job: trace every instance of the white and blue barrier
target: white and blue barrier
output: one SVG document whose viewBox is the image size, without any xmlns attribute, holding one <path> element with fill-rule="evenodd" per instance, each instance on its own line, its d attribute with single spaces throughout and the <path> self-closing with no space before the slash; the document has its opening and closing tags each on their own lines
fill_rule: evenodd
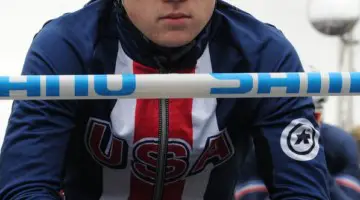
<svg viewBox="0 0 360 200">
<path fill-rule="evenodd" d="M 323 96 L 351 96 L 360 95 L 360 72 L 312 72 L 308 73 L 247 73 L 181 74 L 156 74 L 136 75 L 132 74 L 112 75 L 42 75 L 20 76 L 0 76 L 0 99 L 14 100 L 19 99 L 92 99 L 138 98 L 222 98 L 245 98 L 276 97 Z"/>
</svg>

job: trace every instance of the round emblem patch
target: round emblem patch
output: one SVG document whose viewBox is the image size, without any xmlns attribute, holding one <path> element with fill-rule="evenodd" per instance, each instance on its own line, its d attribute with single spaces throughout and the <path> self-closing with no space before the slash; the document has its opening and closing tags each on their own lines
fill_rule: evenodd
<svg viewBox="0 0 360 200">
<path fill-rule="evenodd" d="M 313 124 L 308 120 L 304 118 L 300 118 L 292 121 L 283 131 L 281 135 L 280 141 L 281 147 L 284 153 L 291 158 L 300 161 L 308 161 L 314 159 L 317 155 L 319 151 L 319 140 L 320 134 L 318 130 L 314 128 Z"/>
</svg>

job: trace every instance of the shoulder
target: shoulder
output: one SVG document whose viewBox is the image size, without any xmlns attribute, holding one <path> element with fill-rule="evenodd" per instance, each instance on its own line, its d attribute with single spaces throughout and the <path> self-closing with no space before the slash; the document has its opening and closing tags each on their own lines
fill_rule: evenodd
<svg viewBox="0 0 360 200">
<path fill-rule="evenodd" d="M 79 39 L 88 40 L 92 40 L 98 33 L 100 27 L 100 22 L 105 15 L 106 11 L 111 12 L 111 11 L 106 9 L 112 8 L 111 0 L 92 0 L 83 7 L 73 12 L 66 13 L 56 18 L 48 20 L 40 31 L 47 30 L 57 31 L 65 37 L 72 38 L 76 37 Z"/>
<path fill-rule="evenodd" d="M 107 0 L 97 0 L 95 1 L 91 1 L 82 8 L 74 12 L 64 14 L 56 18 L 48 20 L 39 31 L 35 35 L 30 50 L 40 54 L 43 57 L 49 58 L 53 62 L 57 62 L 60 58 L 64 58 L 69 51 L 77 56 L 81 61 L 83 63 L 90 59 L 93 53 L 94 47 L 96 43 L 99 32 L 100 24 L 101 19 L 105 10 L 109 4 Z"/>
<path fill-rule="evenodd" d="M 274 63 L 279 62 L 287 56 L 293 57 L 298 60 L 298 55 L 290 41 L 285 36 L 282 31 L 275 26 L 261 21 L 252 15 L 238 8 L 223 1 L 219 1 L 216 10 L 216 14 L 222 18 L 221 29 L 216 33 L 224 36 L 223 43 L 235 49 L 251 64 L 255 64 L 260 62 L 260 60 L 265 61 L 270 60 Z M 261 67 L 256 69 L 259 72 L 263 71 L 266 72 L 280 71 L 282 70 L 273 68 L 271 69 Z"/>
</svg>

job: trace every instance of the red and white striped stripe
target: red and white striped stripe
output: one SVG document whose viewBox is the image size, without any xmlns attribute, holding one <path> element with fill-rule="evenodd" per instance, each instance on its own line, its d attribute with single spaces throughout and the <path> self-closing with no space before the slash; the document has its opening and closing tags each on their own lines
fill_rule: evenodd
<svg viewBox="0 0 360 200">
<path fill-rule="evenodd" d="M 142 200 L 151 199 L 155 185 L 142 180 L 132 170 L 132 162 L 136 155 L 133 155 L 134 145 L 140 142 L 145 138 L 158 138 L 159 120 L 159 100 L 153 99 L 118 99 L 111 113 L 111 122 L 114 136 L 126 140 L 129 145 L 128 156 L 128 162 L 126 168 L 118 170 L 103 168 L 103 193 L 101 199 L 111 200 L 120 199 Z M 194 99 L 171 99 L 169 102 L 169 141 L 181 140 L 186 142 L 190 152 L 188 172 L 204 150 L 208 138 L 219 134 L 219 130 L 215 111 L 216 107 L 216 99 L 210 98 L 196 98 Z M 165 184 L 164 195 L 164 199 L 178 200 L 183 199 L 202 199 L 206 189 L 210 175 L 211 170 L 214 166 L 208 165 L 203 171 L 198 174 L 187 177 L 186 176 L 175 182 Z M 157 73 L 154 69 L 143 66 L 133 61 L 119 48 L 115 72 L 116 74 L 127 73 L 142 74 Z M 212 73 L 212 69 L 209 51 L 207 48 L 202 57 L 198 60 L 197 65 L 193 70 L 183 71 L 180 73 Z"/>
</svg>

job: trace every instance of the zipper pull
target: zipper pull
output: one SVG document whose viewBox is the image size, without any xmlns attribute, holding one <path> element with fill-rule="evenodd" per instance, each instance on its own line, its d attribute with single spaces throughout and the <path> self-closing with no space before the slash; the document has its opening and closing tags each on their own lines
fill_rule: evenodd
<svg viewBox="0 0 360 200">
<path fill-rule="evenodd" d="M 155 58 L 156 64 L 157 64 L 159 68 L 159 72 L 162 74 L 168 73 L 171 71 L 163 65 L 165 64 L 163 63 L 167 63 L 168 58 L 167 60 L 167 58 L 163 56 L 160 56 Z"/>
<path fill-rule="evenodd" d="M 169 70 L 166 68 L 162 66 L 160 66 L 159 71 L 162 75 L 163 74 L 169 73 Z"/>
</svg>

